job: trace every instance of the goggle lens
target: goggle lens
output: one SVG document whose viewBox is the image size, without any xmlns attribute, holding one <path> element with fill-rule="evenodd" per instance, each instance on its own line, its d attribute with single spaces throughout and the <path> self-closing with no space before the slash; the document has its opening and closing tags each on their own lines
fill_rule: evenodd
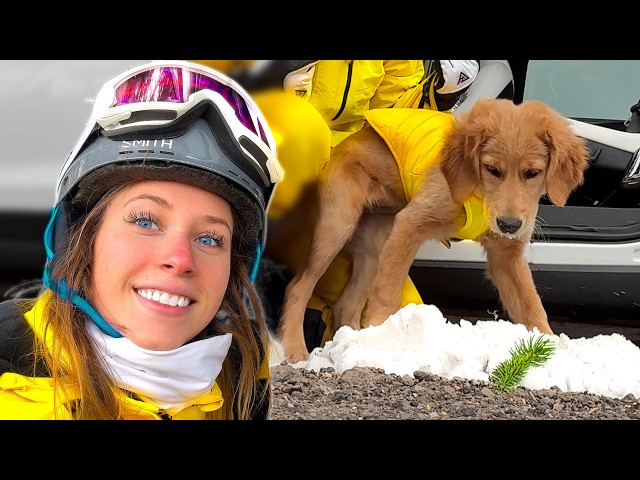
<svg viewBox="0 0 640 480">
<path fill-rule="evenodd" d="M 252 114 L 243 97 L 231 87 L 204 73 L 192 71 L 181 67 L 156 67 L 142 72 L 123 81 L 115 90 L 115 100 L 112 107 L 134 103 L 155 102 L 162 102 L 181 103 L 186 102 L 191 94 L 203 90 L 211 90 L 221 95 L 234 110 L 237 117 L 243 125 L 258 136 L 268 145 L 268 141 L 263 128 L 256 116 Z"/>
</svg>

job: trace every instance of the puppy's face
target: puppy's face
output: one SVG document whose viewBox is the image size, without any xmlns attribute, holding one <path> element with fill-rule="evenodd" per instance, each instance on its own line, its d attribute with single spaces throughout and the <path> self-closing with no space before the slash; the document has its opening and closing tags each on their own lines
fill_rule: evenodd
<svg viewBox="0 0 640 480">
<path fill-rule="evenodd" d="M 535 133 L 535 127 L 527 123 L 515 123 L 512 127 L 497 130 L 487 137 L 480 150 L 478 162 L 478 176 L 477 191 L 482 194 L 487 212 L 487 223 L 493 233 L 511 238 L 529 239 L 534 227 L 538 208 L 539 199 L 545 192 L 545 180 L 549 164 L 550 154 L 548 147 Z"/>
<path fill-rule="evenodd" d="M 530 101 L 517 105 L 507 99 L 481 100 L 469 111 L 457 118 L 454 127 L 443 148 L 441 168 L 449 185 L 453 199 L 460 203 L 475 191 L 482 194 L 487 212 L 487 222 L 491 231 L 496 235 L 528 241 L 534 228 L 540 197 L 545 193 L 556 206 L 564 206 L 571 192 L 583 182 L 583 173 L 588 165 L 588 152 L 580 138 L 574 134 L 567 120 L 542 102 Z"/>
</svg>

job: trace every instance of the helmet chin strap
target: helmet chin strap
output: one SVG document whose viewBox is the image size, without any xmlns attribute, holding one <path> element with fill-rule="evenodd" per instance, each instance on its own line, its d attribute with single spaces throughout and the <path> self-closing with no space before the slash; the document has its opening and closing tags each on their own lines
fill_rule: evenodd
<svg viewBox="0 0 640 480">
<path fill-rule="evenodd" d="M 250 276 L 250 281 L 253 283 L 257 277 L 259 268 L 261 261 L 261 257 L 264 250 L 264 245 L 259 242 L 256 245 L 256 252 L 254 262 Z"/>
<path fill-rule="evenodd" d="M 47 258 L 43 274 L 43 282 L 46 287 L 50 289 L 63 300 L 71 303 L 79 308 L 89 316 L 89 317 L 105 334 L 115 338 L 121 338 L 122 334 L 117 331 L 110 325 L 103 318 L 91 304 L 90 302 L 73 289 L 67 287 L 65 279 L 55 280 L 52 276 L 50 267 L 54 257 L 54 234 L 59 215 L 61 214 L 60 205 L 58 203 L 52 210 L 44 235 L 44 242 Z"/>
</svg>

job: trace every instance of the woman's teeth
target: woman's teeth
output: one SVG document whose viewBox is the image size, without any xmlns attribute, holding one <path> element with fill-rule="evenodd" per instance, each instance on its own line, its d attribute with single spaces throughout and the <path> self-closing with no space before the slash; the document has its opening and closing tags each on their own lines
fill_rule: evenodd
<svg viewBox="0 0 640 480">
<path fill-rule="evenodd" d="M 175 295 L 169 293 L 156 290 L 137 290 L 137 293 L 141 296 L 147 299 L 171 306 L 187 307 L 191 302 L 191 298 Z"/>
</svg>

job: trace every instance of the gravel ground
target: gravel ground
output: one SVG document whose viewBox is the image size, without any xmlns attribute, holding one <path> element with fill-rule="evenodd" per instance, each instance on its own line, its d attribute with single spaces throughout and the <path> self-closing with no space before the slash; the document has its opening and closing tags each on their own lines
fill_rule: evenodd
<svg viewBox="0 0 640 480">
<path fill-rule="evenodd" d="M 319 372 L 291 367 L 286 364 L 271 367 L 273 391 L 271 419 L 282 420 L 306 419 L 329 420 L 442 420 L 453 419 L 475 420 L 490 419 L 520 420 L 529 419 L 540 420 L 547 419 L 566 420 L 577 419 L 600 420 L 640 420 L 640 400 L 632 395 L 619 399 L 587 393 L 564 392 L 557 388 L 542 390 L 530 390 L 523 387 L 506 392 L 491 383 L 476 380 L 448 379 L 423 372 L 415 372 L 414 377 L 385 374 L 383 369 L 358 367 L 339 374 L 334 369 L 323 369 Z M 635 322 L 632 326 L 575 323 L 556 319 L 550 320 L 554 332 L 567 334 L 571 338 L 591 337 L 602 334 L 620 333 L 640 347 L 640 330 Z M 472 322 L 482 318 L 464 316 Z M 455 315 L 447 315 L 449 319 L 455 321 Z"/>
<path fill-rule="evenodd" d="M 585 393 L 563 392 L 556 388 L 541 390 L 530 390 L 522 387 L 506 392 L 490 383 L 476 380 L 448 379 L 422 372 L 415 372 L 415 377 L 386 374 L 382 369 L 357 367 L 339 374 L 333 368 L 316 371 L 295 368 L 288 365 L 278 365 L 271 368 L 273 395 L 270 419 L 277 420 L 522 420 L 640 420 L 640 402 L 632 395 L 619 399 Z"/>
</svg>

